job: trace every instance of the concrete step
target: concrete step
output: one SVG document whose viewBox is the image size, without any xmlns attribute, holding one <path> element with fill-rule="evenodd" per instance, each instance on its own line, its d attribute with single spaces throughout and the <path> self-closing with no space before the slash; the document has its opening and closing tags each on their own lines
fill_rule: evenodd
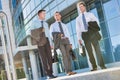
<svg viewBox="0 0 120 80">
<path fill-rule="evenodd" d="M 117 68 L 112 68 L 101 70 L 90 72 L 78 73 L 74 75 L 68 76 L 62 76 L 57 78 L 51 79 L 49 80 L 120 80 L 120 67 L 115 67 Z"/>
</svg>

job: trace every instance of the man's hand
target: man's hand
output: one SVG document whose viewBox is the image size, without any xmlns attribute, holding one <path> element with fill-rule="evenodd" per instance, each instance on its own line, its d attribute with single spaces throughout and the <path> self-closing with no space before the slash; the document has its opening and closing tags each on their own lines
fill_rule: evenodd
<svg viewBox="0 0 120 80">
<path fill-rule="evenodd" d="M 79 40 L 79 44 L 82 45 L 82 40 Z"/>
<path fill-rule="evenodd" d="M 72 44 L 70 44 L 70 48 L 72 49 Z"/>
<path fill-rule="evenodd" d="M 43 27 L 42 32 L 45 32 L 45 29 Z"/>
<path fill-rule="evenodd" d="M 63 36 L 63 34 L 61 34 L 61 39 Z"/>
<path fill-rule="evenodd" d="M 50 45 L 51 49 L 55 48 L 52 46 L 51 46 Z"/>
</svg>

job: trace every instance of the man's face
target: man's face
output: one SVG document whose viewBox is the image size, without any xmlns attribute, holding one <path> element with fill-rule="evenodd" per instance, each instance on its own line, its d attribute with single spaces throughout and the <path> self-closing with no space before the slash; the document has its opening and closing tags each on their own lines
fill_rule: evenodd
<svg viewBox="0 0 120 80">
<path fill-rule="evenodd" d="M 61 16 L 60 13 L 55 13 L 54 16 L 55 20 L 57 21 L 61 20 Z"/>
<path fill-rule="evenodd" d="M 40 19 L 44 20 L 45 18 L 46 12 L 45 11 L 41 11 L 43 12 L 39 13 L 39 15 L 38 15 Z"/>
<path fill-rule="evenodd" d="M 79 7 L 80 11 L 83 13 L 86 11 L 86 7 L 82 4 L 80 4 Z"/>
</svg>

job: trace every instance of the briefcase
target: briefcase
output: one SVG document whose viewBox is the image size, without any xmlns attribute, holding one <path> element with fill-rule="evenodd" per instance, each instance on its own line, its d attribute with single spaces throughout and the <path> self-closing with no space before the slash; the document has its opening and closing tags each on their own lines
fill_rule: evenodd
<svg viewBox="0 0 120 80">
<path fill-rule="evenodd" d="M 41 27 L 33 30 L 31 30 L 32 41 L 32 45 L 44 46 L 47 42 L 47 39 L 45 35 L 44 29 L 45 28 Z"/>
<path fill-rule="evenodd" d="M 84 57 L 86 56 L 86 54 L 85 47 L 82 43 L 80 48 L 79 46 L 79 54 Z"/>
<path fill-rule="evenodd" d="M 75 61 L 76 57 L 73 50 L 71 48 L 70 51 L 70 55 L 72 58 L 73 61 L 74 59 Z"/>
</svg>

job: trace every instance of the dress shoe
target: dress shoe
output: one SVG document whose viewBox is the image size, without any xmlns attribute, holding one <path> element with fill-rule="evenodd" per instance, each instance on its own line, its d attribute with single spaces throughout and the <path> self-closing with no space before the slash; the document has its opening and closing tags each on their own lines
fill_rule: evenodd
<svg viewBox="0 0 120 80">
<path fill-rule="evenodd" d="M 96 71 L 97 69 L 98 68 L 94 68 L 90 71 Z"/>
<path fill-rule="evenodd" d="M 104 66 L 102 66 L 101 69 L 106 69 L 106 67 Z"/>
<path fill-rule="evenodd" d="M 50 75 L 49 77 L 50 79 L 55 78 L 58 76 Z"/>
<path fill-rule="evenodd" d="M 72 75 L 76 74 L 76 72 L 68 72 L 67 75 Z"/>
</svg>

